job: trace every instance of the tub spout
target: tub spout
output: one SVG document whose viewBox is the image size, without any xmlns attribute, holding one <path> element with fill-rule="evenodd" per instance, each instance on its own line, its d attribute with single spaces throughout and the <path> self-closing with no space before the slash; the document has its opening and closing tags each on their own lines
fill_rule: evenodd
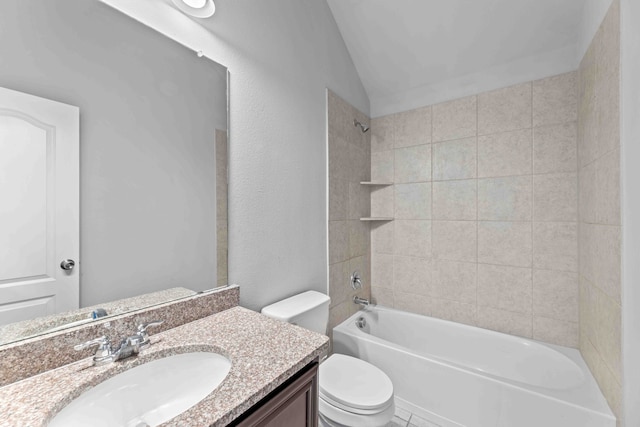
<svg viewBox="0 0 640 427">
<path fill-rule="evenodd" d="M 357 297 L 359 296 L 354 296 L 353 298 L 353 302 L 356 304 L 367 307 L 370 303 L 369 300 L 363 298 Z"/>
</svg>

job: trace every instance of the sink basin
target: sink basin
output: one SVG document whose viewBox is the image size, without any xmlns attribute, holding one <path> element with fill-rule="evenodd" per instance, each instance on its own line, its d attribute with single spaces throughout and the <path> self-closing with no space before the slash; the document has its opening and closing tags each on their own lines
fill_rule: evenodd
<svg viewBox="0 0 640 427">
<path fill-rule="evenodd" d="M 101 383 L 80 395 L 58 413 L 49 424 L 49 427 L 97 426 L 104 427 L 137 427 L 156 426 L 173 418 L 196 404 L 212 392 L 226 377 L 231 367 L 231 361 L 220 354 L 204 352 L 196 352 L 175 355 L 146 363 L 121 373 Z"/>
</svg>

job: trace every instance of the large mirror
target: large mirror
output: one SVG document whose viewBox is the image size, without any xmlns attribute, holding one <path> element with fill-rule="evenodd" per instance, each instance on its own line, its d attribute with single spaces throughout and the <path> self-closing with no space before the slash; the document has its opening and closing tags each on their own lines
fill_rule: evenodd
<svg viewBox="0 0 640 427">
<path fill-rule="evenodd" d="M 76 325 L 190 295 L 227 284 L 227 69 L 96 0 L 1 0 L 0 5 L 0 344 Z"/>
</svg>

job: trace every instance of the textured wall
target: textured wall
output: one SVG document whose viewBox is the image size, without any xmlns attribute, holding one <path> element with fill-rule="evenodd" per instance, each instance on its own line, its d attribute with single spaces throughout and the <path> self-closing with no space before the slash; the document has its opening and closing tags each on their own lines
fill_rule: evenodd
<svg viewBox="0 0 640 427">
<path fill-rule="evenodd" d="M 359 183 L 363 181 L 370 181 L 371 132 L 362 133 L 360 129 L 354 126 L 354 118 L 367 126 L 370 122 L 368 117 L 329 90 L 327 103 L 328 113 L 328 147 L 329 215 L 329 294 L 331 301 L 329 332 L 335 326 L 357 311 L 359 307 L 351 301 L 355 294 L 368 299 L 370 295 L 370 231 L 368 222 L 360 221 L 361 217 L 368 217 L 370 212 L 370 188 Z M 349 276 L 355 271 L 360 271 L 363 288 L 357 292 L 352 289 Z"/>
<path fill-rule="evenodd" d="M 372 125 L 372 179 L 393 182 L 393 186 L 376 189 L 372 195 L 372 216 L 395 216 L 395 221 L 372 226 L 372 297 L 380 304 L 540 340 L 576 347 L 578 343 L 576 104 L 576 73 L 572 72 L 419 109 L 374 119 Z"/>
<path fill-rule="evenodd" d="M 582 60 L 579 71 L 578 159 L 580 180 L 579 193 L 580 311 L 580 349 L 589 366 L 616 416 L 621 417 L 622 386 L 621 337 L 621 225 L 620 192 L 620 24 L 619 1 L 615 0 L 612 5 Z"/>
</svg>

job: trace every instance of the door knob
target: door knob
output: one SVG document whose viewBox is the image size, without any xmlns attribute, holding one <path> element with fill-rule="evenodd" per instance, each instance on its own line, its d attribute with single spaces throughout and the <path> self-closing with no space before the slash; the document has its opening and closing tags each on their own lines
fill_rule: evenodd
<svg viewBox="0 0 640 427">
<path fill-rule="evenodd" d="M 64 259 L 60 264 L 61 269 L 68 271 L 72 270 L 73 269 L 75 265 L 75 261 L 70 259 Z"/>
</svg>

